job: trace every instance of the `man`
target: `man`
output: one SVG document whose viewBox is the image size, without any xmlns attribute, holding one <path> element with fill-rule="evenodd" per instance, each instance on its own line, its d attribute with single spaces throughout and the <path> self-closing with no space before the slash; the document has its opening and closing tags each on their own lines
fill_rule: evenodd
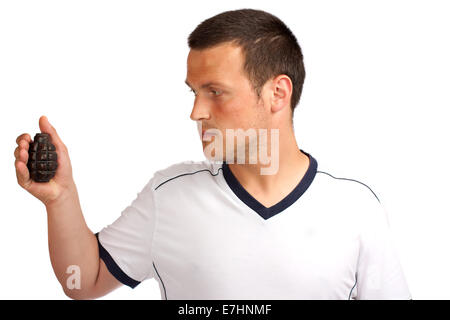
<svg viewBox="0 0 450 320">
<path fill-rule="evenodd" d="M 293 112 L 299 101 L 305 76 L 302 53 L 295 37 L 282 21 L 265 11 L 244 9 L 225 12 L 204 21 L 190 34 L 186 82 L 196 96 L 190 118 L 199 124 L 206 161 L 178 163 L 156 173 L 116 221 L 94 235 L 84 221 L 66 147 L 45 116 L 39 120 L 41 131 L 50 134 L 58 152 L 58 169 L 54 178 L 47 183 L 36 183 L 30 180 L 26 165 L 30 137 L 27 133 L 18 137 L 15 164 L 18 183 L 44 203 L 47 208 L 50 257 L 55 273 L 67 296 L 76 299 L 99 298 L 123 284 L 133 288 L 144 280 L 153 278 L 159 282 L 162 299 L 407 299 L 411 297 L 392 243 L 386 216 L 375 194 L 364 184 L 354 180 L 335 177 L 318 169 L 318 161 L 308 153 L 298 148 L 293 129 Z M 79 265 L 82 274 L 80 290 L 66 287 L 68 265 Z"/>
</svg>

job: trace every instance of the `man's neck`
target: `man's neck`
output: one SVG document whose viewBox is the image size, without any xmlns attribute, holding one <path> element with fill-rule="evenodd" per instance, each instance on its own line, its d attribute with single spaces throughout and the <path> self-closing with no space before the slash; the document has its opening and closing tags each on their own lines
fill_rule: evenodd
<svg viewBox="0 0 450 320">
<path fill-rule="evenodd" d="M 280 133 L 279 154 L 279 164 L 276 174 L 266 175 L 261 174 L 261 168 L 268 166 L 259 163 L 255 164 L 228 164 L 231 171 L 236 178 L 240 183 L 244 189 L 263 205 L 269 207 L 277 203 L 286 197 L 299 183 L 305 174 L 309 166 L 309 160 L 308 156 L 301 152 L 298 147 L 293 132 L 288 133 L 283 136 Z"/>
</svg>

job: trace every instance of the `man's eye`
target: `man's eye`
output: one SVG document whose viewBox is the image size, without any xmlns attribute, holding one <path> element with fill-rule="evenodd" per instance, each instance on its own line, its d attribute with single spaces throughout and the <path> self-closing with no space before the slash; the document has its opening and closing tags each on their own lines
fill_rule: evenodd
<svg viewBox="0 0 450 320">
<path fill-rule="evenodd" d="M 222 93 L 220 91 L 216 90 L 212 90 L 210 91 L 214 96 L 218 96 Z"/>
</svg>

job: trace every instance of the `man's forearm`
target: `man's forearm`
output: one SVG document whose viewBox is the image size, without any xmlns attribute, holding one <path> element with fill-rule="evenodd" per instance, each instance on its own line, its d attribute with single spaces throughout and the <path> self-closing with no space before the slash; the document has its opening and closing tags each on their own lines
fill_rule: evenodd
<svg viewBox="0 0 450 320">
<path fill-rule="evenodd" d="M 48 238 L 50 258 L 56 276 L 61 284 L 66 295 L 76 298 L 84 296 L 95 284 L 98 272 L 99 266 L 98 244 L 95 236 L 87 226 L 83 216 L 77 190 L 74 184 L 69 193 L 65 193 L 61 198 L 56 201 L 46 205 L 48 221 Z M 66 284 L 72 273 L 67 273 L 70 266 L 75 266 L 75 269 L 80 270 L 80 289 Z"/>
</svg>

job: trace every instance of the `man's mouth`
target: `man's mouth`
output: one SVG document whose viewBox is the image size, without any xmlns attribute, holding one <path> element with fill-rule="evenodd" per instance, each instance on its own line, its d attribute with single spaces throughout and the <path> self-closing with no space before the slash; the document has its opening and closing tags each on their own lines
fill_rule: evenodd
<svg viewBox="0 0 450 320">
<path fill-rule="evenodd" d="M 210 130 L 206 129 L 208 130 L 202 130 L 202 140 L 205 140 L 205 138 L 209 140 L 210 137 L 215 136 L 215 133 Z"/>
</svg>

